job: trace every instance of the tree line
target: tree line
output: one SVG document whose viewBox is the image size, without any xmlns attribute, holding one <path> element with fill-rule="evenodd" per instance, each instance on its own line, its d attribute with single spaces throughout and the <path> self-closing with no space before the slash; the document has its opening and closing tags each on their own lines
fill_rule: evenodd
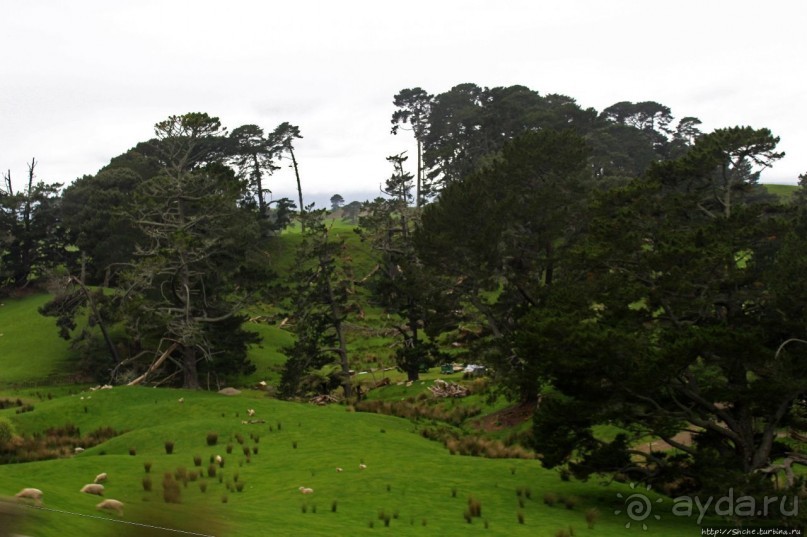
<svg viewBox="0 0 807 537">
<path fill-rule="evenodd" d="M 200 113 L 172 117 L 156 125 L 155 138 L 124 153 L 95 175 L 83 177 L 62 191 L 33 182 L 35 161 L 31 163 L 27 190 L 13 191 L 9 172 L 2 195 L 3 241 L 0 269 L 5 287 L 21 286 L 58 267 L 72 285 L 45 308 L 95 369 L 135 381 L 161 368 L 186 387 L 198 387 L 206 376 L 250 371 L 245 352 L 256 336 L 242 329 L 246 305 L 284 296 L 297 323 L 280 389 L 286 397 L 299 393 L 304 374 L 334 364 L 334 385 L 354 396 L 343 325 L 361 297 L 396 318 L 396 361 L 413 381 L 422 369 L 446 359 L 439 342 L 461 331 L 474 358 L 488 366 L 498 387 L 512 398 L 536 405 L 532 439 L 546 466 L 560 466 L 582 478 L 607 472 L 663 484 L 673 491 L 701 491 L 729 483 L 753 494 L 769 490 L 769 474 L 783 471 L 791 487 L 800 486 L 791 466 L 805 460 L 793 438 L 804 438 L 807 389 L 804 270 L 806 177 L 790 201 L 769 195 L 759 183 L 760 172 L 782 158 L 777 139 L 767 128 L 730 127 L 703 134 L 697 117 L 674 118 L 669 108 L 656 102 L 619 102 L 601 111 L 581 108 L 572 97 L 539 93 L 523 86 L 488 88 L 463 83 L 435 96 L 418 87 L 401 90 L 393 99 L 392 135 L 410 129 L 418 148 L 412 173 L 405 153 L 388 157 L 392 170 L 381 197 L 353 207 L 359 235 L 371 251 L 376 266 L 370 275 L 356 275 L 345 258 L 343 242 L 330 233 L 323 212 L 304 207 L 298 173 L 299 200 L 265 201 L 266 183 L 279 156 L 291 158 L 300 130 L 285 122 L 268 136 L 254 124 L 225 133 L 218 119 Z M 293 274 L 274 274 L 264 246 L 294 218 L 301 219 L 303 236 Z M 679 449 L 675 454 L 635 448 L 637 440 L 651 436 Z M 596 433 L 603 424 L 620 430 L 612 439 Z"/>
</svg>

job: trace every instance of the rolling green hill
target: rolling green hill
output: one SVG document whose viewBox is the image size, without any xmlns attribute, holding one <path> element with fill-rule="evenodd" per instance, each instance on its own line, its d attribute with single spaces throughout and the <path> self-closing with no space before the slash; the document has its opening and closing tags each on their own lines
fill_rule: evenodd
<svg viewBox="0 0 807 537">
<path fill-rule="evenodd" d="M 625 501 L 634 491 L 625 484 L 566 481 L 556 472 L 543 469 L 538 460 L 485 458 L 453 455 L 441 444 L 426 439 L 420 434 L 427 423 L 353 411 L 342 405 L 320 406 L 276 401 L 255 390 L 228 397 L 216 393 L 137 387 L 93 391 L 41 383 L 34 386 L 0 388 L 0 400 L 21 398 L 29 407 L 27 413 L 14 406 L 0 411 L 0 421 L 10 423 L 18 437 L 55 439 L 54 427 L 77 430 L 81 436 L 61 440 L 63 459 L 0 465 L 0 496 L 10 497 L 25 486 L 44 490 L 43 507 L 23 506 L 24 526 L 17 531 L 41 537 L 72 535 L 182 535 L 176 531 L 156 530 L 152 525 L 199 535 L 233 536 L 294 535 L 373 535 L 383 531 L 396 535 L 556 535 L 571 527 L 576 535 L 624 535 L 627 522 L 644 535 L 692 535 L 697 529 L 692 520 L 670 515 L 671 501 L 648 493 L 650 500 L 658 500 L 660 520 L 650 519 L 645 532 L 625 514 Z M 47 320 L 30 335 L 18 326 L 36 321 L 36 308 L 46 297 L 36 296 L 3 303 L 0 316 L 5 337 L 26 335 L 25 344 L 4 342 L 0 370 L 16 381 L 64 371 L 67 350 Z M 118 499 L 126 504 L 123 518 L 94 509 L 100 498 L 78 491 L 102 471 L 109 474 L 104 497 Z M 388 396 L 401 398 L 426 391 L 426 381 L 409 387 L 391 386 Z M 178 503 L 165 503 L 163 479 L 179 482 Z M 99 429 L 114 430 L 117 435 L 91 448 L 90 436 Z M 208 469 L 215 455 L 224 457 L 224 466 Z M 596 517 L 593 530 L 587 529 L 586 514 Z M 469 505 L 482 509 L 480 517 L 470 516 Z M 210 432 L 217 434 L 217 445 L 207 445 Z M 310 487 L 314 493 L 303 496 L 298 487 Z M 165 442 L 174 442 L 172 454 L 166 454 Z M 76 446 L 88 447 L 83 453 L 73 454 Z M 145 490 L 144 479 L 150 480 L 151 491 Z M 35 363 L 24 358 L 36 353 Z"/>
</svg>

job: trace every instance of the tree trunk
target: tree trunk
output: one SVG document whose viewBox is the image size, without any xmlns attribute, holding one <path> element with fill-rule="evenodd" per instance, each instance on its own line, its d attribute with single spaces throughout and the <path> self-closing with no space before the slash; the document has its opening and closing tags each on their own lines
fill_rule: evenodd
<svg viewBox="0 0 807 537">
<path fill-rule="evenodd" d="M 196 350 L 192 347 L 183 347 L 183 387 L 187 389 L 200 389 L 198 377 L 196 357 Z"/>
<path fill-rule="evenodd" d="M 264 193 L 262 185 L 262 176 L 258 159 L 257 154 L 253 154 L 254 177 L 256 184 L 258 196 L 259 210 L 260 217 L 262 222 L 266 219 L 266 204 L 264 198 Z"/>
<path fill-rule="evenodd" d="M 305 212 L 305 208 L 303 200 L 303 196 L 301 187 L 301 183 L 298 169 L 298 165 L 292 148 L 289 146 L 289 151 L 292 161 L 295 174 L 298 192 L 300 206 L 299 208 L 301 216 Z M 303 220 L 301 218 L 301 228 L 304 232 L 305 226 Z"/>
</svg>

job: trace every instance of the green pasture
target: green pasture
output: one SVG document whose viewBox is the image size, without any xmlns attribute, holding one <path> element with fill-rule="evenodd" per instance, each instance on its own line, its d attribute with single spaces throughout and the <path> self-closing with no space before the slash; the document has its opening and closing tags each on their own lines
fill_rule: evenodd
<svg viewBox="0 0 807 537">
<path fill-rule="evenodd" d="M 344 406 L 321 407 L 276 401 L 253 391 L 230 397 L 214 393 L 136 387 L 84 392 L 37 402 L 34 411 L 18 415 L 9 409 L 0 414 L 13 422 L 18 433 L 33 433 L 51 425 L 74 424 L 84 433 L 105 426 L 124 432 L 105 443 L 65 459 L 0 466 L 0 495 L 11 496 L 25 486 L 44 490 L 44 509 L 26 508 L 27 532 L 41 537 L 71 535 L 118 535 L 127 530 L 126 522 L 164 526 L 170 529 L 215 536 L 312 535 L 373 535 L 383 531 L 391 535 L 554 535 L 558 530 L 573 527 L 576 535 L 625 535 L 626 514 L 616 514 L 632 491 L 625 485 L 562 481 L 556 472 L 543 469 L 537 460 L 489 459 L 450 455 L 440 444 L 422 438 L 413 423 L 397 418 L 348 411 Z M 125 502 L 125 516 L 96 512 L 94 505 L 101 499 L 78 491 L 101 471 L 109 474 L 104 496 Z M 648 530 L 631 529 L 639 535 L 692 535 L 697 529 L 691 520 L 666 516 L 660 508 L 661 520 L 649 520 Z M 163 501 L 162 482 L 165 473 L 174 473 L 180 466 L 188 471 L 202 470 L 205 476 L 181 486 L 181 504 L 168 504 Z M 576 498 L 572 509 L 544 504 L 544 495 Z M 467 522 L 464 517 L 470 496 L 480 502 L 482 516 Z M 206 477 L 210 458 L 219 455 L 225 460 L 216 477 Z M 585 512 L 594 507 L 601 514 L 593 530 L 586 527 Z M 151 462 L 152 491 L 143 491 L 144 463 Z M 206 444 L 210 431 L 219 434 L 216 446 Z M 176 532 L 156 532 L 131 535 L 182 535 Z M 174 441 L 173 454 L 166 454 L 165 441 Z M 315 490 L 310 496 L 299 493 L 301 485 Z M 195 467 L 194 455 L 202 457 L 202 467 Z M 246 446 L 251 451 L 249 461 L 242 451 Z M 247 417 L 247 409 L 255 409 L 255 416 Z M 228 442 L 234 447 L 231 455 L 226 452 Z M 244 445 L 238 444 L 237 435 L 244 437 Z"/>
<path fill-rule="evenodd" d="M 40 294 L 24 298 L 0 298 L 0 391 L 11 384 L 21 384 L 36 385 L 47 381 L 52 375 L 69 374 L 69 358 L 71 354 L 68 342 L 60 338 L 53 318 L 44 317 L 36 310 L 50 299 L 49 295 Z"/>
</svg>

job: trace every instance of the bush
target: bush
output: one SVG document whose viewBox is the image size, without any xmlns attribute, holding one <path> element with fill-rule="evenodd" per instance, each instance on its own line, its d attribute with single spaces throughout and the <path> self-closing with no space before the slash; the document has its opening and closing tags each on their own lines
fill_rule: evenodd
<svg viewBox="0 0 807 537">
<path fill-rule="evenodd" d="M 15 434 L 15 430 L 12 424 L 5 418 L 0 417 L 0 448 L 7 444 L 11 441 Z"/>
</svg>

